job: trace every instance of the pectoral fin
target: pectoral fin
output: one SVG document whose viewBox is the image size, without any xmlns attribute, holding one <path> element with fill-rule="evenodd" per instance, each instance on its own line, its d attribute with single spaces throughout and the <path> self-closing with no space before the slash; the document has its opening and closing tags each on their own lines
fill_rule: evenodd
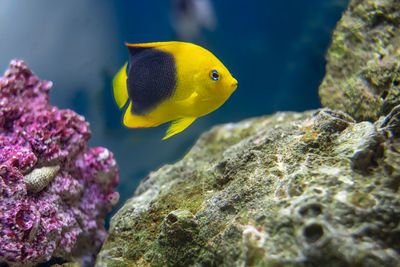
<svg viewBox="0 0 400 267">
<path fill-rule="evenodd" d="M 162 139 L 164 140 L 182 131 L 195 121 L 196 117 L 184 117 L 173 121 L 168 129 L 166 133 L 166 136 Z"/>
<path fill-rule="evenodd" d="M 176 105 L 181 106 L 179 107 L 186 108 L 191 107 L 197 102 L 199 98 L 199 94 L 197 92 L 193 92 L 188 98 L 178 101 L 176 101 Z"/>
</svg>

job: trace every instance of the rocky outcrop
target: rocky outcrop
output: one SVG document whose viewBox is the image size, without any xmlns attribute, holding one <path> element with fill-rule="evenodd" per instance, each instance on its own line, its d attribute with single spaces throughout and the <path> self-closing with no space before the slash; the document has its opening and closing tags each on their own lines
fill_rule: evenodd
<svg viewBox="0 0 400 267">
<path fill-rule="evenodd" d="M 373 121 L 377 120 L 380 116 L 389 114 L 394 107 L 400 104 L 400 1 L 394 0 L 384 0 L 380 1 L 370 0 L 353 0 L 337 25 L 333 33 L 332 42 L 326 56 L 327 64 L 325 77 L 320 85 L 319 92 L 322 105 L 329 108 L 343 110 L 352 116 L 358 121 L 366 120 Z"/>
<path fill-rule="evenodd" d="M 97 259 L 97 266 L 320 266 L 394 266 L 399 263 L 400 218 L 400 201 L 398 195 L 400 180 L 400 155 L 397 151 L 400 144 L 396 139 L 390 138 L 390 118 L 375 123 L 367 122 L 357 123 L 345 113 L 323 109 L 302 113 L 279 113 L 274 115 L 216 127 L 202 136 L 188 154 L 176 164 L 164 166 L 144 179 L 134 195 L 112 219 L 109 235 Z M 399 116 L 393 114 L 392 119 Z"/>
</svg>

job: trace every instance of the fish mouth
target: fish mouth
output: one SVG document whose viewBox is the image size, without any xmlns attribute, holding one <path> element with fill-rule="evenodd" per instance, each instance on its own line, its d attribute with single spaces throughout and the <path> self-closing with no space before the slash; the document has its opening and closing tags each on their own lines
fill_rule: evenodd
<svg viewBox="0 0 400 267">
<path fill-rule="evenodd" d="M 233 88 L 234 91 L 237 87 L 237 85 L 238 83 L 236 79 L 232 79 L 234 80 L 232 84 L 231 83 L 231 87 Z"/>
</svg>

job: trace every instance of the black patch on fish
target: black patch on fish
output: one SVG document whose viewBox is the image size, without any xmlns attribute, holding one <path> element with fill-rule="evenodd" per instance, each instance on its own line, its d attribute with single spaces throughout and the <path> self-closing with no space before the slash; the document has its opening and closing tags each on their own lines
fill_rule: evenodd
<svg viewBox="0 0 400 267">
<path fill-rule="evenodd" d="M 138 115 L 142 115 L 149 112 L 162 102 L 172 96 L 175 90 L 176 84 L 176 66 L 174 56 L 170 53 L 159 50 L 155 48 L 128 47 L 130 54 L 130 64 L 128 72 L 127 85 L 128 95 L 132 102 L 132 108 L 131 112 Z"/>
</svg>

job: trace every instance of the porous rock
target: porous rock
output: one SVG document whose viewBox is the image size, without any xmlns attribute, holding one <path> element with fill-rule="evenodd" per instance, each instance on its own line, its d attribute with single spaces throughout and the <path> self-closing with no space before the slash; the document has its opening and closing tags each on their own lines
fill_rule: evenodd
<svg viewBox="0 0 400 267">
<path fill-rule="evenodd" d="M 134 194 L 111 220 L 109 234 L 97 258 L 96 266 L 314 266 L 398 266 L 400 262 L 400 200 L 399 196 L 400 178 L 400 164 L 399 141 L 392 132 L 396 124 L 390 124 L 394 117 L 383 119 L 375 124 L 368 122 L 356 123 L 354 119 L 342 112 L 323 109 L 299 113 L 287 112 L 215 127 L 203 135 L 183 159 L 172 165 L 167 165 L 152 173 L 142 181 Z"/>
<path fill-rule="evenodd" d="M 320 99 L 323 106 L 344 111 L 351 115 L 358 121 L 366 120 L 374 122 L 381 116 L 389 114 L 394 107 L 400 104 L 400 0 L 352 0 L 333 33 L 332 42 L 326 54 L 326 74 L 319 88 Z"/>
<path fill-rule="evenodd" d="M 51 82 L 39 80 L 22 60 L 12 60 L 9 68 L 0 79 L 0 266 L 34 266 L 41 263 L 50 264 L 60 264 L 82 266 L 93 264 L 95 256 L 106 236 L 104 224 L 105 216 L 117 202 L 119 194 L 113 190 L 118 182 L 118 173 L 116 163 L 111 152 L 102 147 L 92 148 L 87 147 L 87 142 L 91 135 L 88 124 L 83 117 L 70 110 L 61 110 L 49 104 L 48 92 L 52 85 Z"/>
</svg>

